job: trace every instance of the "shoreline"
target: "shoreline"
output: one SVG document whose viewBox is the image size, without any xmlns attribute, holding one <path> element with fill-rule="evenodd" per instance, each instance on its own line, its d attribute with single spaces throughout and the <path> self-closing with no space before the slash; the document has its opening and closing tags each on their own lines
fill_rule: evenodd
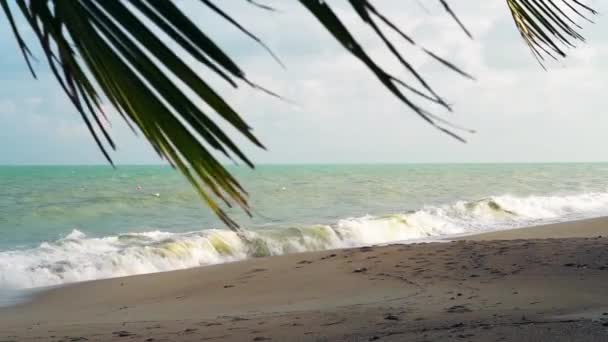
<svg viewBox="0 0 608 342">
<path fill-rule="evenodd" d="M 450 243 L 462 241 L 482 241 L 505 240 L 536 239 L 571 238 L 592 238 L 608 236 L 608 216 L 602 216 L 550 223 L 482 232 L 459 234 L 433 238 L 424 238 L 390 242 L 367 245 L 290 253 L 269 256 L 255 257 L 200 266 L 155 272 L 86 280 L 31 288 L 17 289 L 9 289 L 9 291 L 15 293 L 15 297 L 8 297 L 0 299 L 8 299 L 7 302 L 15 298 L 14 304 L 3 305 L 0 301 L 0 310 L 14 306 L 26 304 L 35 301 L 36 297 L 49 291 L 86 283 L 101 281 L 144 276 L 152 276 L 165 273 L 178 272 L 210 267 L 218 267 L 231 264 L 245 262 L 253 260 L 330 252 L 337 252 L 345 250 L 355 250 L 370 247 L 384 247 L 400 245 L 420 245 L 440 243 Z"/>
<path fill-rule="evenodd" d="M 495 339 L 522 341 L 522 336 L 541 336 L 550 340 L 602 340 L 608 332 L 608 247 L 608 218 L 598 218 L 477 234 L 458 238 L 451 242 L 385 245 L 273 256 L 180 270 L 68 284 L 33 294 L 32 301 L 0 309 L 0 331 L 5 331 L 9 340 L 81 340 L 198 341 L 203 339 L 227 341 L 280 341 L 296 336 L 304 341 L 378 340 L 382 341 L 459 339 L 477 341 Z"/>
<path fill-rule="evenodd" d="M 510 229 L 485 232 L 456 238 L 452 241 L 461 240 L 471 240 L 475 241 L 490 240 L 528 239 L 559 238 L 592 238 L 600 236 L 608 236 L 608 228 L 606 228 L 606 222 L 608 222 L 608 217 L 598 217 L 568 221 L 528 226 Z"/>
<path fill-rule="evenodd" d="M 445 243 L 462 240 L 496 239 L 501 239 L 501 236 L 509 236 L 511 231 L 515 231 L 524 238 L 540 237 L 547 233 L 521 235 L 530 229 L 535 231 L 545 227 L 552 230 L 561 226 L 575 224 L 582 221 L 585 226 L 594 221 L 603 222 L 604 216 L 588 218 L 577 218 L 570 221 L 564 221 L 548 222 L 536 225 L 508 227 L 509 228 L 498 227 L 485 231 L 476 231 L 460 233 L 450 233 L 442 235 L 425 237 L 388 240 L 384 242 L 354 242 L 338 243 L 334 245 L 324 246 L 320 249 L 314 248 L 309 250 L 297 251 L 280 251 L 276 254 L 271 255 L 261 254 L 265 257 L 275 257 L 285 255 L 351 249 L 367 246 L 387 246 L 399 244 Z M 105 276 L 80 279 L 72 279 L 68 282 L 54 283 L 43 283 L 32 287 L 20 288 L 9 287 L 7 291 L 17 293 L 26 298 L 28 292 L 44 292 L 46 288 L 60 287 L 85 282 L 149 274 L 153 274 L 226 264 L 259 258 L 254 252 L 253 255 L 231 257 L 201 265 L 191 265 L 183 267 L 169 268 L 154 270 L 141 270 L 135 273 Z M 560 228 L 561 237 L 595 237 L 594 226 L 585 233 L 581 232 L 571 233 L 569 227 Z M 90 238 L 75 228 L 71 233 L 57 240 L 69 239 L 73 235 Z M 36 245 L 22 249 L 8 250 L 2 252 L 26 252 L 31 249 L 39 248 L 40 242 Z M 207 230 L 180 232 L 168 234 L 185 235 L 203 232 Z M 7 305 L 2 303 L 12 298 L 6 296 L 0 296 L 0 308 Z M 109 238 L 127 236 L 131 233 L 117 233 Z M 89 239 L 103 239 L 109 236 L 93 236 Z M 209 231 L 222 231 L 215 229 L 210 229 Z M 219 249 L 226 248 L 220 244 Z M 36 265 L 30 267 L 34 271 Z M 136 231 L 135 235 L 140 234 Z"/>
<path fill-rule="evenodd" d="M 515 234 L 521 238 L 541 238 L 549 233 L 549 229 L 553 235 L 557 231 L 559 236 L 564 238 L 573 237 L 596 237 L 594 231 L 598 229 L 597 225 L 601 225 L 604 221 L 608 220 L 608 216 L 598 217 L 551 223 L 481 232 L 460 234 L 407 240 L 387 242 L 349 247 L 333 248 L 314 251 L 307 251 L 267 256 L 263 258 L 271 258 L 289 255 L 326 252 L 355 249 L 370 246 L 386 247 L 384 246 L 411 244 L 415 245 L 433 243 L 447 243 L 464 240 L 471 240 L 475 241 L 508 239 Z M 217 266 L 257 259 L 261 257 L 250 257 L 244 259 L 220 262 L 206 265 L 154 272 L 134 274 L 104 278 L 92 279 L 30 288 L 10 289 L 0 297 L 0 309 L 28 303 L 35 300 L 36 296 L 52 289 L 81 284 L 95 281 L 117 279 L 138 276 L 160 274 L 168 272 L 182 271 L 204 267 Z M 577 225 L 584 222 L 585 231 L 573 230 L 573 225 Z"/>
</svg>

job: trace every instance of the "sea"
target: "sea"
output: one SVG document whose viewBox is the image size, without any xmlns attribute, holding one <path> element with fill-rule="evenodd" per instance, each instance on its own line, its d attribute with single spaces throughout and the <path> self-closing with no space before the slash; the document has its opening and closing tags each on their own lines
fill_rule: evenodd
<svg viewBox="0 0 608 342">
<path fill-rule="evenodd" d="M 3 294 L 89 280 L 165 271 L 231 262 L 249 258 L 377 244 L 446 241 L 457 236 L 608 215 L 608 164 L 418 164 L 414 165 L 262 165 L 253 170 L 238 166 L 228 166 L 249 193 L 253 216 L 249 217 L 237 208 L 228 211 L 241 227 L 240 235 L 228 229 L 208 209 L 180 173 L 167 166 L 0 166 L 0 305 Z"/>
</svg>

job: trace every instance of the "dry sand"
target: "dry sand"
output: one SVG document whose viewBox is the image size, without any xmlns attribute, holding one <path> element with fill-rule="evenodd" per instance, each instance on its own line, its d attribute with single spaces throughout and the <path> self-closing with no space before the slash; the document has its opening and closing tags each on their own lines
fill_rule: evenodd
<svg viewBox="0 0 608 342">
<path fill-rule="evenodd" d="M 58 288 L 41 293 L 32 302 L 0 310 L 0 341 L 388 341 L 608 341 L 608 237 L 608 218 L 598 219 L 479 235 L 455 242 L 371 247 L 280 256 L 186 270 L 81 283 Z"/>
</svg>

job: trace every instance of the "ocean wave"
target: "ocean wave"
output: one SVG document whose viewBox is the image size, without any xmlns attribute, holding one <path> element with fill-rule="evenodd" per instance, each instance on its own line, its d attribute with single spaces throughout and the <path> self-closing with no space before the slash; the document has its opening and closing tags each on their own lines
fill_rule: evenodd
<svg viewBox="0 0 608 342">
<path fill-rule="evenodd" d="M 0 252 L 0 288 L 19 289 L 55 285 L 73 282 L 181 269 L 228 262 L 263 256 L 397 242 L 411 242 L 423 239 L 435 239 L 464 234 L 518 227 L 540 223 L 604 215 L 608 212 L 608 193 L 586 193 L 566 196 L 538 196 L 520 197 L 505 195 L 474 201 L 463 201 L 441 206 L 428 206 L 416 211 L 385 216 L 367 216 L 343 219 L 333 224 L 246 230 L 238 234 L 232 231 L 214 229 L 183 233 L 154 231 L 141 233 L 132 233 L 103 237 L 90 237 L 77 230 L 56 241 L 42 243 L 36 248 Z"/>
</svg>

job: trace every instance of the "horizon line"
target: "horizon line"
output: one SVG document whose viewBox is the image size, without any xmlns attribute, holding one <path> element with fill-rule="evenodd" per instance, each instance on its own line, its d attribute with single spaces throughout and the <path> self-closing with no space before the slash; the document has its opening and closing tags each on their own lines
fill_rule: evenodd
<svg viewBox="0 0 608 342">
<path fill-rule="evenodd" d="M 256 163 L 254 167 L 263 166 L 336 166 L 340 165 L 349 166 L 357 166 L 392 165 L 396 166 L 403 165 L 485 165 L 518 164 L 538 165 L 543 164 L 603 164 L 608 163 L 608 161 L 478 161 L 448 162 L 426 161 L 424 162 L 332 162 L 287 162 L 279 163 L 275 162 L 267 163 Z M 124 163 L 111 165 L 106 163 L 85 163 L 81 164 L 77 163 L 60 163 L 56 164 L 50 163 L 42 163 L 38 164 L 32 163 L 16 163 L 4 164 L 0 163 L 0 167 L 70 167 L 68 166 L 79 167 L 90 166 L 101 167 L 106 166 L 110 168 L 115 168 L 135 166 L 161 166 L 172 167 L 167 163 L 132 163 L 134 164 Z M 224 167 L 242 167 L 250 169 L 246 164 L 223 163 Z"/>
</svg>

